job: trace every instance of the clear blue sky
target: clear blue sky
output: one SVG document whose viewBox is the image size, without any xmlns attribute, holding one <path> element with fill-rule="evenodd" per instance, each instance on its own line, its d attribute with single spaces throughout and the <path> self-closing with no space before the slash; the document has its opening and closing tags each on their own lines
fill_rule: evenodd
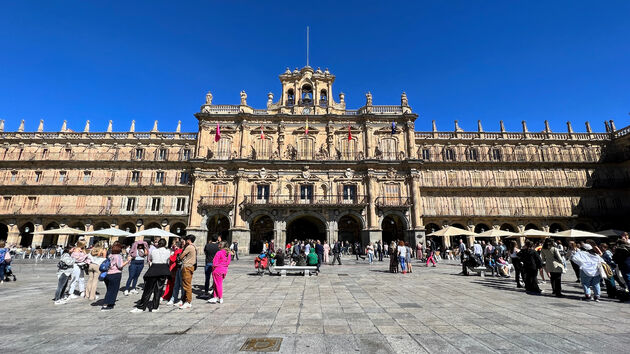
<svg viewBox="0 0 630 354">
<path fill-rule="evenodd" d="M 329 68 L 336 77 L 334 97 L 342 90 L 351 109 L 364 105 L 366 91 L 372 91 L 375 104 L 398 104 L 402 90 L 407 92 L 412 109 L 419 114 L 416 130 L 431 130 L 431 120 L 436 120 L 440 130 L 452 130 L 456 118 L 465 130 L 475 130 L 479 118 L 487 131 L 497 131 L 502 118 L 509 130 L 521 131 L 520 121 L 527 120 L 530 131 L 542 131 L 544 119 L 549 119 L 553 131 L 566 131 L 566 120 L 571 120 L 576 131 L 583 131 L 586 119 L 600 132 L 606 119 L 614 119 L 618 128 L 630 124 L 630 1 L 390 1 L 377 3 L 337 1 L 201 1 L 14 1 L 0 2 L 0 118 L 6 119 L 6 130 L 16 130 L 20 119 L 26 119 L 26 131 L 34 131 L 40 119 L 44 119 L 46 131 L 57 131 L 66 118 L 71 129 L 82 131 L 86 118 L 91 120 L 92 131 L 105 131 L 108 119 L 114 120 L 114 131 L 126 131 L 134 118 L 137 131 L 150 131 L 154 118 L 160 121 L 160 131 L 174 130 L 177 120 L 182 120 L 184 131 L 197 131 L 195 116 L 208 90 L 213 91 L 214 103 L 238 104 L 240 90 L 247 90 L 250 105 L 263 109 L 268 91 L 280 94 L 279 74 L 288 66 L 292 68 L 305 66 L 305 26 L 311 26 L 311 67 Z"/>
</svg>

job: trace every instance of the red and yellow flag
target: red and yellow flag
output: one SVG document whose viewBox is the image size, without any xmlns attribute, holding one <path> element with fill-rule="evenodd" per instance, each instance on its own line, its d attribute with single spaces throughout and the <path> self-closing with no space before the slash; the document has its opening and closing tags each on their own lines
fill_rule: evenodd
<svg viewBox="0 0 630 354">
<path fill-rule="evenodd" d="M 305 135 L 308 135 L 309 128 L 308 125 L 308 118 L 306 121 L 305 131 Z"/>
<path fill-rule="evenodd" d="M 351 127 L 351 125 L 349 125 L 348 128 L 348 139 L 349 141 L 352 140 Z"/>
<path fill-rule="evenodd" d="M 265 140 L 264 129 L 263 125 L 261 123 L 261 134 L 260 138 L 263 140 Z"/>
</svg>

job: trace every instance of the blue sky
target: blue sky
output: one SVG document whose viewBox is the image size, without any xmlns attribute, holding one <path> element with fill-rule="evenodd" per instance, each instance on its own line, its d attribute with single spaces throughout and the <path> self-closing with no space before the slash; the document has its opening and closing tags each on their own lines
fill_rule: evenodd
<svg viewBox="0 0 630 354">
<path fill-rule="evenodd" d="M 263 109 L 268 91 L 280 94 L 279 74 L 288 66 L 292 68 L 305 66 L 305 26 L 311 26 L 311 67 L 328 68 L 337 76 L 333 96 L 343 90 L 350 108 L 363 106 L 367 90 L 372 92 L 375 104 L 398 104 L 402 90 L 407 92 L 411 106 L 419 115 L 416 130 L 431 130 L 431 120 L 436 120 L 440 130 L 451 130 L 456 119 L 465 130 L 475 130 L 479 118 L 487 131 L 497 131 L 502 118 L 508 130 L 521 131 L 520 120 L 527 120 L 530 131 L 542 131 L 544 119 L 549 120 L 553 131 L 566 131 L 566 121 L 571 120 L 576 131 L 584 131 L 584 121 L 589 120 L 596 131 L 603 131 L 603 120 L 614 119 L 618 128 L 630 124 L 630 1 L 409 1 L 401 2 L 331 1 L 291 2 L 265 1 L 35 1 L 1 1 L 0 7 L 0 118 L 6 120 L 6 131 L 16 130 L 20 119 L 26 119 L 26 131 L 36 130 L 40 118 L 45 120 L 45 131 L 58 131 L 65 118 L 71 129 L 82 131 L 86 119 L 90 119 L 92 131 L 104 131 L 110 118 L 116 131 L 126 131 L 134 118 L 137 131 L 148 131 L 158 118 L 160 131 L 172 131 L 181 119 L 184 131 L 197 131 L 195 116 L 208 90 L 213 91 L 214 103 L 238 104 L 240 90 L 247 90 L 249 105 Z"/>
</svg>

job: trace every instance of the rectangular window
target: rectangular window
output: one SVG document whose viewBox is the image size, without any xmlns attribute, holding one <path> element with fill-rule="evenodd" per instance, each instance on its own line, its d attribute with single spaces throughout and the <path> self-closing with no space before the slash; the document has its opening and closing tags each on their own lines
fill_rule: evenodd
<svg viewBox="0 0 630 354">
<path fill-rule="evenodd" d="M 313 197 L 313 186 L 311 185 L 301 185 L 300 188 L 300 200 L 303 202 L 308 202 L 312 201 Z"/>
<path fill-rule="evenodd" d="M 30 210 L 34 209 L 36 205 L 37 201 L 37 197 L 31 196 L 32 197 L 27 197 L 27 199 L 25 205 L 25 209 Z"/>
<path fill-rule="evenodd" d="M 473 186 L 481 186 L 481 173 L 477 172 L 473 172 L 471 173 L 472 181 Z"/>
<path fill-rule="evenodd" d="M 259 201 L 268 201 L 269 197 L 269 185 L 257 185 L 257 192 L 256 199 Z"/>
<path fill-rule="evenodd" d="M 180 184 L 188 184 L 190 180 L 190 176 L 189 172 L 181 172 L 180 175 Z"/>
<path fill-rule="evenodd" d="M 184 212 L 186 208 L 186 198 L 182 197 L 178 197 L 176 201 L 176 211 L 179 212 Z"/>
<path fill-rule="evenodd" d="M 64 150 L 65 158 L 69 158 L 68 159 L 72 157 L 72 150 L 71 148 L 67 148 Z"/>
<path fill-rule="evenodd" d="M 135 151 L 135 159 L 138 160 L 142 160 L 144 155 L 144 149 L 140 148 L 137 148 Z"/>
<path fill-rule="evenodd" d="M 501 150 L 497 148 L 493 148 L 495 149 L 492 149 L 492 159 L 495 161 L 501 161 L 502 157 Z"/>
<path fill-rule="evenodd" d="M 159 149 L 158 152 L 158 160 L 161 161 L 166 161 L 167 159 L 167 149 Z"/>
<path fill-rule="evenodd" d="M 3 197 L 2 202 L 2 208 L 3 210 L 7 210 L 11 208 L 12 202 L 12 197 Z"/>
<path fill-rule="evenodd" d="M 384 204 L 387 205 L 398 205 L 400 202 L 400 188 L 399 184 L 385 184 L 383 188 L 384 188 Z"/>
<path fill-rule="evenodd" d="M 85 208 L 86 204 L 86 196 L 78 196 L 77 199 L 76 203 L 76 207 L 77 209 L 81 209 Z"/>
<path fill-rule="evenodd" d="M 430 161 L 431 159 L 430 153 L 430 149 L 422 149 L 422 159 L 425 160 Z"/>
<path fill-rule="evenodd" d="M 217 146 L 217 154 L 216 158 L 219 159 L 229 159 L 230 157 L 231 151 L 231 140 L 227 138 L 222 138 L 218 141 Z"/>
<path fill-rule="evenodd" d="M 42 172 L 40 171 L 36 171 L 35 174 L 35 182 L 37 183 L 41 182 L 42 178 Z"/>
<path fill-rule="evenodd" d="M 446 149 L 445 148 L 444 156 L 446 161 L 455 161 L 455 153 L 454 149 L 450 148 Z"/>
<path fill-rule="evenodd" d="M 84 171 L 83 178 L 83 182 L 86 183 L 90 183 L 91 179 L 91 171 Z"/>
<path fill-rule="evenodd" d="M 131 182 L 136 183 L 138 183 L 140 179 L 140 172 L 138 171 L 132 171 L 131 180 Z"/>
<path fill-rule="evenodd" d="M 155 183 L 159 183 L 160 184 L 164 182 L 164 172 L 162 171 L 157 171 L 155 175 Z"/>
<path fill-rule="evenodd" d="M 48 157 L 49 150 L 47 149 L 49 148 L 44 148 L 42 151 L 42 158 L 45 159 Z"/>
<path fill-rule="evenodd" d="M 394 160 L 396 159 L 397 149 L 397 145 L 396 147 L 397 142 L 395 139 L 391 138 L 383 138 L 380 142 L 382 153 L 382 158 L 385 160 Z"/>
<path fill-rule="evenodd" d="M 64 183 L 66 182 L 67 172 L 65 171 L 60 171 L 59 174 L 59 181 L 60 183 Z"/>
<path fill-rule="evenodd" d="M 191 158 L 191 150 L 189 149 L 184 149 L 182 153 L 183 160 L 187 161 L 188 160 Z"/>
<path fill-rule="evenodd" d="M 129 197 L 127 198 L 126 211 L 132 212 L 135 211 L 136 207 L 136 197 Z"/>
<path fill-rule="evenodd" d="M 17 180 L 18 172 L 16 171 L 11 171 L 11 182 L 15 182 Z"/>
<path fill-rule="evenodd" d="M 356 202 L 357 196 L 357 189 L 356 185 L 344 185 L 343 188 L 343 200 L 345 203 L 352 202 Z"/>
<path fill-rule="evenodd" d="M 519 175 L 520 185 L 526 186 L 530 184 L 530 179 L 529 172 L 525 171 L 521 171 L 517 174 Z"/>
<path fill-rule="evenodd" d="M 151 201 L 151 211 L 155 212 L 160 211 L 161 203 L 161 198 L 157 197 L 153 197 Z"/>
<path fill-rule="evenodd" d="M 469 161 L 477 161 L 478 159 L 478 153 L 477 149 L 471 148 L 472 149 L 468 149 L 467 153 L 467 157 Z"/>
</svg>

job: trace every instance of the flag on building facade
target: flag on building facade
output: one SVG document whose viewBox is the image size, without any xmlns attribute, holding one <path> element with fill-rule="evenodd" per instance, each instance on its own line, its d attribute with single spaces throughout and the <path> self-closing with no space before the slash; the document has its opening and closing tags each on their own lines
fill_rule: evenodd
<svg viewBox="0 0 630 354">
<path fill-rule="evenodd" d="M 305 135 L 308 135 L 308 129 L 309 131 L 308 122 L 308 118 L 306 121 L 305 131 Z"/>
<path fill-rule="evenodd" d="M 261 123 L 261 134 L 260 138 L 263 140 L 265 140 L 264 129 L 263 125 Z"/>
<path fill-rule="evenodd" d="M 349 125 L 348 128 L 348 139 L 349 141 L 352 140 L 351 127 L 351 125 Z"/>
<path fill-rule="evenodd" d="M 396 133 L 396 125 L 395 121 L 392 122 L 391 133 L 394 134 Z"/>
<path fill-rule="evenodd" d="M 218 142 L 220 140 L 221 136 L 220 129 L 220 125 L 218 121 L 217 124 L 215 135 L 215 142 Z"/>
</svg>

